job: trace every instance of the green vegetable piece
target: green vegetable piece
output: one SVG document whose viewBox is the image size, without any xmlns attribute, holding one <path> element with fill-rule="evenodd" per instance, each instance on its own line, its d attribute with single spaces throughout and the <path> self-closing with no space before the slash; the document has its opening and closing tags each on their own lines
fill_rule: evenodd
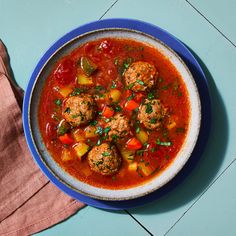
<svg viewBox="0 0 236 236">
<path fill-rule="evenodd" d="M 89 58 L 85 57 L 81 57 L 80 65 L 82 69 L 87 76 L 90 76 L 95 70 L 96 72 L 97 67 Z"/>
<path fill-rule="evenodd" d="M 156 97 L 152 94 L 154 93 L 149 92 L 148 95 L 148 99 L 151 100 L 155 98 Z"/>
<path fill-rule="evenodd" d="M 135 81 L 141 85 L 144 85 L 144 82 L 141 80 L 138 79 Z"/>
<path fill-rule="evenodd" d="M 156 140 L 156 144 L 162 146 L 171 146 L 172 144 L 172 142 L 161 142 L 159 138 Z"/>
<path fill-rule="evenodd" d="M 57 133 L 59 136 L 63 135 L 69 131 L 71 127 L 70 127 L 69 123 L 67 123 L 63 118 L 59 124 L 57 128 Z"/>
<path fill-rule="evenodd" d="M 148 114 L 151 114 L 153 111 L 152 107 L 150 103 L 147 103 L 146 106 L 146 110 L 144 111 Z"/>
<path fill-rule="evenodd" d="M 61 106 L 62 104 L 62 100 L 60 99 L 56 99 L 54 102 L 56 105 Z"/>
</svg>

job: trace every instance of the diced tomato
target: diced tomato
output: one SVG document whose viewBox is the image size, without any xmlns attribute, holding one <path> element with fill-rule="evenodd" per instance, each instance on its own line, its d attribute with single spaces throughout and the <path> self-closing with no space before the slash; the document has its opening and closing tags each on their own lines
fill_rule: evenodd
<svg viewBox="0 0 236 236">
<path fill-rule="evenodd" d="M 106 105 L 103 109 L 102 114 L 104 117 L 109 118 L 114 115 L 114 111 L 111 107 L 107 106 Z"/>
<path fill-rule="evenodd" d="M 131 96 L 132 92 L 131 90 L 126 90 L 124 94 L 124 98 L 127 98 Z"/>
<path fill-rule="evenodd" d="M 137 150 L 141 148 L 142 148 L 142 143 L 136 138 L 132 138 L 128 140 L 127 143 L 127 148 L 131 150 Z"/>
<path fill-rule="evenodd" d="M 59 64 L 54 73 L 54 75 L 58 82 L 62 85 L 66 85 L 74 81 L 75 81 L 76 74 L 76 70 L 75 63 L 70 59 L 66 59 Z"/>
<path fill-rule="evenodd" d="M 64 144 L 70 145 L 71 144 L 75 141 L 66 133 L 67 134 L 65 134 L 61 136 L 59 136 L 59 140 Z"/>
<path fill-rule="evenodd" d="M 125 108 L 130 111 L 134 110 L 139 107 L 139 104 L 133 100 L 130 100 L 125 103 Z"/>
<path fill-rule="evenodd" d="M 136 93 L 135 95 L 135 99 L 134 97 L 135 101 L 140 102 L 141 102 L 141 101 L 144 96 L 142 93 Z"/>
</svg>

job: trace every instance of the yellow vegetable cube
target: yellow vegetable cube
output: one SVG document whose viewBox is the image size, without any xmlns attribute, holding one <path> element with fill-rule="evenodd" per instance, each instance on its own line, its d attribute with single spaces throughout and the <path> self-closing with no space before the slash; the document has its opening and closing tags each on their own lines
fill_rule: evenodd
<svg viewBox="0 0 236 236">
<path fill-rule="evenodd" d="M 86 140 L 85 139 L 85 137 L 83 131 L 79 129 L 78 129 L 74 131 L 73 134 L 74 139 L 78 142 Z"/>
<path fill-rule="evenodd" d="M 63 149 L 61 157 L 62 161 L 65 162 L 72 160 L 73 160 L 73 157 L 68 149 Z"/>
<path fill-rule="evenodd" d="M 130 163 L 128 166 L 128 170 L 131 171 L 136 171 L 138 167 L 138 166 L 137 162 L 132 162 L 134 163 Z"/>
<path fill-rule="evenodd" d="M 68 96 L 73 90 L 72 88 L 68 87 L 62 87 L 64 88 L 60 88 L 59 91 L 59 92 L 64 98 Z"/>
<path fill-rule="evenodd" d="M 78 84 L 83 85 L 92 85 L 93 83 L 92 77 L 88 77 L 84 75 L 79 74 L 77 77 L 77 80 Z"/>
<path fill-rule="evenodd" d="M 140 162 L 138 165 L 138 167 L 141 172 L 144 176 L 148 176 L 153 173 L 154 170 L 153 169 L 149 164 L 150 163 Z"/>
<path fill-rule="evenodd" d="M 139 133 L 136 133 L 136 136 L 142 144 L 146 143 L 148 140 L 148 136 L 147 132 L 143 131 L 145 130 L 140 130 Z"/>
<path fill-rule="evenodd" d="M 174 128 L 176 126 L 176 122 L 172 120 L 167 124 L 167 129 L 169 129 L 169 130 Z"/>
<path fill-rule="evenodd" d="M 120 152 L 124 160 L 128 162 L 133 162 L 134 160 L 135 151 L 133 150 L 121 149 Z"/>
<path fill-rule="evenodd" d="M 87 138 L 91 138 L 99 136 L 97 135 L 99 134 L 95 133 L 97 129 L 95 126 L 88 126 L 85 130 L 85 137 Z"/>
<path fill-rule="evenodd" d="M 89 148 L 90 147 L 86 144 L 82 142 L 79 142 L 74 148 L 74 149 L 76 153 L 76 154 L 81 161 L 82 156 L 86 154 L 88 152 Z"/>
<path fill-rule="evenodd" d="M 119 101 L 121 97 L 121 93 L 120 90 L 116 89 L 112 89 L 110 92 L 110 94 L 109 94 L 112 101 L 114 102 L 118 102 Z"/>
</svg>

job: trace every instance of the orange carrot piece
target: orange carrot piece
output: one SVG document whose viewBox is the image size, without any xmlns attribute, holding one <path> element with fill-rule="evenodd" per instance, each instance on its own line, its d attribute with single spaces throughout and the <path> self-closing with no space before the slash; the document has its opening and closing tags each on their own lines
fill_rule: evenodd
<svg viewBox="0 0 236 236">
<path fill-rule="evenodd" d="M 65 144 L 69 145 L 73 143 L 74 141 L 67 133 L 63 134 L 65 135 L 59 136 L 59 140 L 64 144 Z"/>
<path fill-rule="evenodd" d="M 127 148 L 131 150 L 137 150 L 141 148 L 142 148 L 142 143 L 136 138 L 132 138 L 128 140 L 127 143 Z"/>
</svg>

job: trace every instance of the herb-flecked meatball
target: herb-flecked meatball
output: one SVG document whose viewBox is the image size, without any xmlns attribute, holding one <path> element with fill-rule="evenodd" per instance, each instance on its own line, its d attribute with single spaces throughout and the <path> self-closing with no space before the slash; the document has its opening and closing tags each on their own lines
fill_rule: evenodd
<svg viewBox="0 0 236 236">
<path fill-rule="evenodd" d="M 78 126 L 87 124 L 90 121 L 95 117 L 96 111 L 96 105 L 91 95 L 89 95 L 83 94 L 85 95 L 73 96 L 65 99 L 62 106 L 62 114 L 66 121 L 70 123 L 73 126 Z"/>
<path fill-rule="evenodd" d="M 111 140 L 116 141 L 117 139 L 125 137 L 126 135 L 130 133 L 130 126 L 128 118 L 126 118 L 123 114 L 119 113 L 116 113 L 106 125 L 106 128 L 108 128 L 111 130 L 108 132 L 109 140 Z"/>
<path fill-rule="evenodd" d="M 141 61 L 137 61 L 137 62 L 132 63 L 125 72 L 124 77 L 126 85 L 127 86 L 132 90 L 136 92 L 140 91 L 144 91 L 148 89 L 152 88 L 155 83 L 157 72 L 156 73 L 156 68 L 152 64 L 145 62 Z"/>
<path fill-rule="evenodd" d="M 156 129 L 160 127 L 162 122 L 164 118 L 166 113 L 166 109 L 161 103 L 159 99 L 152 99 L 154 100 L 145 99 L 144 103 L 140 106 L 138 113 L 138 118 L 141 124 L 142 123 L 146 128 L 151 129 Z"/>
<path fill-rule="evenodd" d="M 121 164 L 121 157 L 118 155 L 117 150 L 115 146 L 109 143 L 104 143 L 99 146 L 94 146 L 88 155 L 88 162 L 91 169 L 92 170 L 102 175 L 112 175 L 118 172 L 119 169 Z"/>
</svg>

